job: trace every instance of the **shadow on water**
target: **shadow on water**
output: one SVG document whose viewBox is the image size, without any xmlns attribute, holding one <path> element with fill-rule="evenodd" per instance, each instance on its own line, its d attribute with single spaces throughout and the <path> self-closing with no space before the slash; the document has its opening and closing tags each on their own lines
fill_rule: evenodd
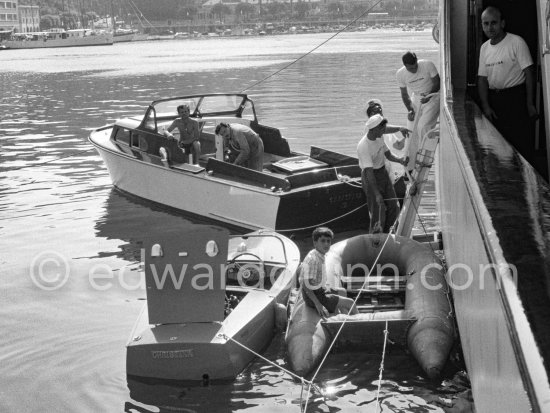
<svg viewBox="0 0 550 413">
<path fill-rule="evenodd" d="M 385 355 L 380 386 L 379 381 L 382 353 L 356 348 L 352 350 L 337 349 L 329 355 L 315 380 L 318 389 L 309 390 L 306 384 L 295 379 L 278 367 L 288 368 L 285 361 L 284 334 L 278 334 L 270 345 L 262 354 L 268 361 L 257 358 L 238 376 L 234 382 L 207 386 L 145 381 L 128 378 L 127 383 L 131 399 L 124 404 L 124 412 L 166 412 L 170 411 L 201 412 L 263 411 L 281 411 L 298 412 L 307 407 L 306 412 L 351 412 L 355 411 L 378 412 L 434 412 L 463 413 L 474 412 L 469 383 L 460 363 L 448 362 L 441 381 L 431 382 L 423 377 L 421 368 L 403 347 L 390 345 Z"/>
</svg>

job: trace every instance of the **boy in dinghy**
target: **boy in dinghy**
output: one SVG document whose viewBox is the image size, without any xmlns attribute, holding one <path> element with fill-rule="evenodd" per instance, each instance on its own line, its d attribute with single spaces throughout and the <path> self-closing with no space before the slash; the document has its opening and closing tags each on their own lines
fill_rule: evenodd
<svg viewBox="0 0 550 413">
<path fill-rule="evenodd" d="M 320 316 L 324 319 L 331 313 L 357 314 L 358 311 L 352 299 L 332 293 L 330 288 L 328 288 L 324 285 L 326 278 L 325 255 L 329 250 L 334 236 L 333 231 L 326 227 L 317 227 L 312 234 L 314 248 L 307 255 L 302 262 L 300 270 L 300 277 L 301 293 L 304 301 L 308 306 L 316 309 Z"/>
</svg>

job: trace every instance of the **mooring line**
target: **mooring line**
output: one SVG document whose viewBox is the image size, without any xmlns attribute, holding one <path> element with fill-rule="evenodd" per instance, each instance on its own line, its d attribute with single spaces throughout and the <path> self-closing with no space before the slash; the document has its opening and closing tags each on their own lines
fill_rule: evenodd
<svg viewBox="0 0 550 413">
<path fill-rule="evenodd" d="M 363 290 L 367 283 L 376 265 L 379 260 L 381 255 L 384 250 L 389 239 L 392 236 L 391 231 L 394 231 L 395 222 L 392 226 L 389 234 L 381 234 L 383 235 L 387 235 L 385 240 L 372 266 L 361 287 L 359 292 L 354 299 L 353 304 L 348 311 L 344 319 L 340 325 L 324 356 L 312 377 L 310 381 L 311 381 L 312 385 L 316 377 L 320 371 L 330 352 L 334 346 L 336 342 L 338 337 L 343 329 L 346 323 L 347 323 L 353 307 L 356 305 L 361 295 L 361 291 Z M 309 394 L 307 398 L 305 403 L 306 409 L 309 399 Z"/>
<path fill-rule="evenodd" d="M 361 14 L 356 18 L 349 23 L 342 29 L 338 31 L 327 39 L 304 54 L 293 61 L 289 63 L 282 68 L 274 72 L 260 80 L 245 88 L 239 93 L 242 93 L 264 82 L 282 72 L 302 59 L 306 57 L 322 46 L 330 41 L 341 33 L 346 30 L 361 18 L 375 8 L 375 7 L 384 0 L 377 0 L 373 5 L 368 8 Z"/>
<path fill-rule="evenodd" d="M 324 222 L 309 226 L 299 228 L 285 229 L 281 229 L 277 230 L 278 233 L 291 232 L 297 232 L 309 229 L 312 229 L 320 226 L 324 226 L 330 223 L 343 218 L 346 216 L 351 214 L 366 206 L 368 204 L 364 203 L 363 204 L 356 208 L 346 213 Z"/>
<path fill-rule="evenodd" d="M 270 360 L 258 353 L 231 337 L 223 333 L 221 333 L 217 336 L 223 338 L 228 341 L 231 341 L 253 354 L 255 356 L 293 377 L 299 380 L 303 384 L 307 384 L 312 387 L 316 390 L 322 395 L 323 395 L 321 390 L 318 386 L 302 377 L 279 365 Z"/>
<path fill-rule="evenodd" d="M 385 325 L 384 336 L 384 340 L 382 354 L 381 361 L 379 369 L 379 375 L 377 391 L 376 398 L 375 413 L 376 413 L 379 407 L 381 412 L 382 411 L 381 407 L 379 403 L 379 399 L 383 374 L 385 357 L 386 351 L 386 347 L 388 339 L 389 330 L 388 329 L 388 320 L 386 320 Z"/>
</svg>

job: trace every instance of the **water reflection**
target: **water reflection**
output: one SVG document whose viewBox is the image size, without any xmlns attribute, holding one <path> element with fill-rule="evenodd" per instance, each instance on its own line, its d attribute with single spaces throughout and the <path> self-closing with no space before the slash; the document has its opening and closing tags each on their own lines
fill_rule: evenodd
<svg viewBox="0 0 550 413">
<path fill-rule="evenodd" d="M 252 412 L 279 411 L 299 411 L 307 406 L 307 412 L 365 411 L 370 412 L 381 411 L 375 407 L 380 406 L 383 412 L 472 412 L 473 405 L 469 391 L 469 384 L 459 364 L 449 363 L 444 374 L 445 379 L 441 382 L 433 383 L 423 379 L 420 367 L 402 348 L 389 348 L 384 360 L 383 380 L 379 382 L 381 355 L 366 354 L 362 351 L 335 351 L 327 359 L 316 380 L 316 384 L 321 392 L 314 390 L 308 391 L 308 387 L 291 377 L 276 366 L 285 367 L 283 334 L 278 334 L 263 355 L 271 363 L 257 358 L 233 383 L 206 387 L 178 385 L 159 382 L 149 383 L 128 379 L 131 401 L 125 402 L 125 411 L 151 412 L 156 411 L 225 412 L 246 410 Z"/>
<path fill-rule="evenodd" d="M 325 38 L 319 34 L 258 39 L 242 39 L 155 43 L 139 42 L 111 47 L 2 51 L 0 109 L 3 113 L 0 123 L 0 195 L 2 264 L 0 275 L 3 296 L 0 308 L 3 379 L 1 411 L 173 411 L 175 406 L 183 411 L 298 411 L 303 398 L 301 385 L 273 365 L 257 358 L 235 381 L 227 386 L 193 389 L 144 385 L 134 387 L 125 377 L 125 342 L 144 302 L 145 290 L 125 287 L 138 285 L 141 240 L 173 228 L 204 222 L 138 199 L 131 198 L 113 189 L 103 162 L 85 141 L 89 130 L 125 116 L 142 115 L 152 99 L 206 92 L 236 92 L 267 76 Z M 262 122 L 280 127 L 295 151 L 308 151 L 311 144 L 353 155 L 365 121 L 364 102 L 375 96 L 383 100 L 386 114 L 393 123 L 402 123 L 405 117 L 394 75 L 403 50 L 413 49 L 426 58 L 437 60 L 437 46 L 429 35 L 394 34 L 391 43 L 383 33 L 360 34 L 346 33 L 343 40 L 327 45 L 278 76 L 249 90 Z M 326 402 L 313 393 L 311 411 L 356 411 L 371 408 L 377 388 L 380 354 L 366 354 L 365 350 L 330 354 L 317 384 L 331 391 Z M 445 390 L 425 382 L 410 357 L 393 352 L 387 357 L 382 386 L 384 404 L 398 406 L 403 411 L 431 411 Z M 49 250 L 59 251 L 72 264 L 68 284 L 56 291 L 43 291 L 31 283 L 28 273 L 36 254 Z M 90 286 L 89 274 L 95 267 L 110 268 L 112 287 L 101 291 Z M 276 365 L 285 366 L 283 336 L 279 333 L 263 355 Z M 311 239 L 297 240 L 303 256 L 311 247 Z M 115 281 L 126 268 L 126 286 Z M 337 233 L 338 240 L 350 236 Z"/>
</svg>

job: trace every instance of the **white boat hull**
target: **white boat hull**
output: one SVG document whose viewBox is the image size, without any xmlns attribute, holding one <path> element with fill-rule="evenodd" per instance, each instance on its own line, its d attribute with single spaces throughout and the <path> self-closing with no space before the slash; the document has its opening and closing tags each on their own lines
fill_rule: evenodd
<svg viewBox="0 0 550 413">
<path fill-rule="evenodd" d="M 268 345 L 272 338 L 275 325 L 275 307 L 269 291 L 252 291 L 238 304 L 243 308 L 237 313 L 238 309 L 222 322 L 150 325 L 148 321 L 148 313 L 145 307 L 131 336 L 127 348 L 127 376 L 137 377 L 211 384 L 234 379 L 255 357 L 251 351 L 260 352 Z M 235 341 L 245 344 L 249 351 L 238 345 Z M 244 308 L 249 310 L 247 315 Z"/>
<path fill-rule="evenodd" d="M 282 313 L 286 318 L 286 306 L 300 260 L 299 248 L 289 239 L 273 232 L 261 231 L 228 240 L 226 232 L 214 227 L 197 226 L 190 237 L 178 231 L 144 242 L 144 264 L 147 293 L 147 304 L 140 315 L 127 344 L 126 372 L 129 378 L 168 380 L 207 385 L 233 379 L 271 342 Z M 159 283 L 154 270 L 168 267 L 173 268 L 201 268 L 194 276 L 192 271 L 182 278 L 181 284 Z M 258 272 L 255 281 L 245 279 L 247 265 L 261 266 L 265 272 Z M 206 286 L 197 279 L 204 279 L 206 266 L 212 271 L 212 281 L 208 288 L 197 288 L 198 284 Z M 245 265 L 237 272 L 237 264 Z"/>
<path fill-rule="evenodd" d="M 211 178 L 203 171 L 197 175 L 178 171 L 125 157 L 109 151 L 98 148 L 100 154 L 108 168 L 113 184 L 119 189 L 145 199 L 193 214 L 229 224 L 240 226 L 251 229 L 268 228 L 275 228 L 280 197 L 272 193 L 254 188 L 244 190 L 234 186 L 230 183 Z"/>
</svg>

